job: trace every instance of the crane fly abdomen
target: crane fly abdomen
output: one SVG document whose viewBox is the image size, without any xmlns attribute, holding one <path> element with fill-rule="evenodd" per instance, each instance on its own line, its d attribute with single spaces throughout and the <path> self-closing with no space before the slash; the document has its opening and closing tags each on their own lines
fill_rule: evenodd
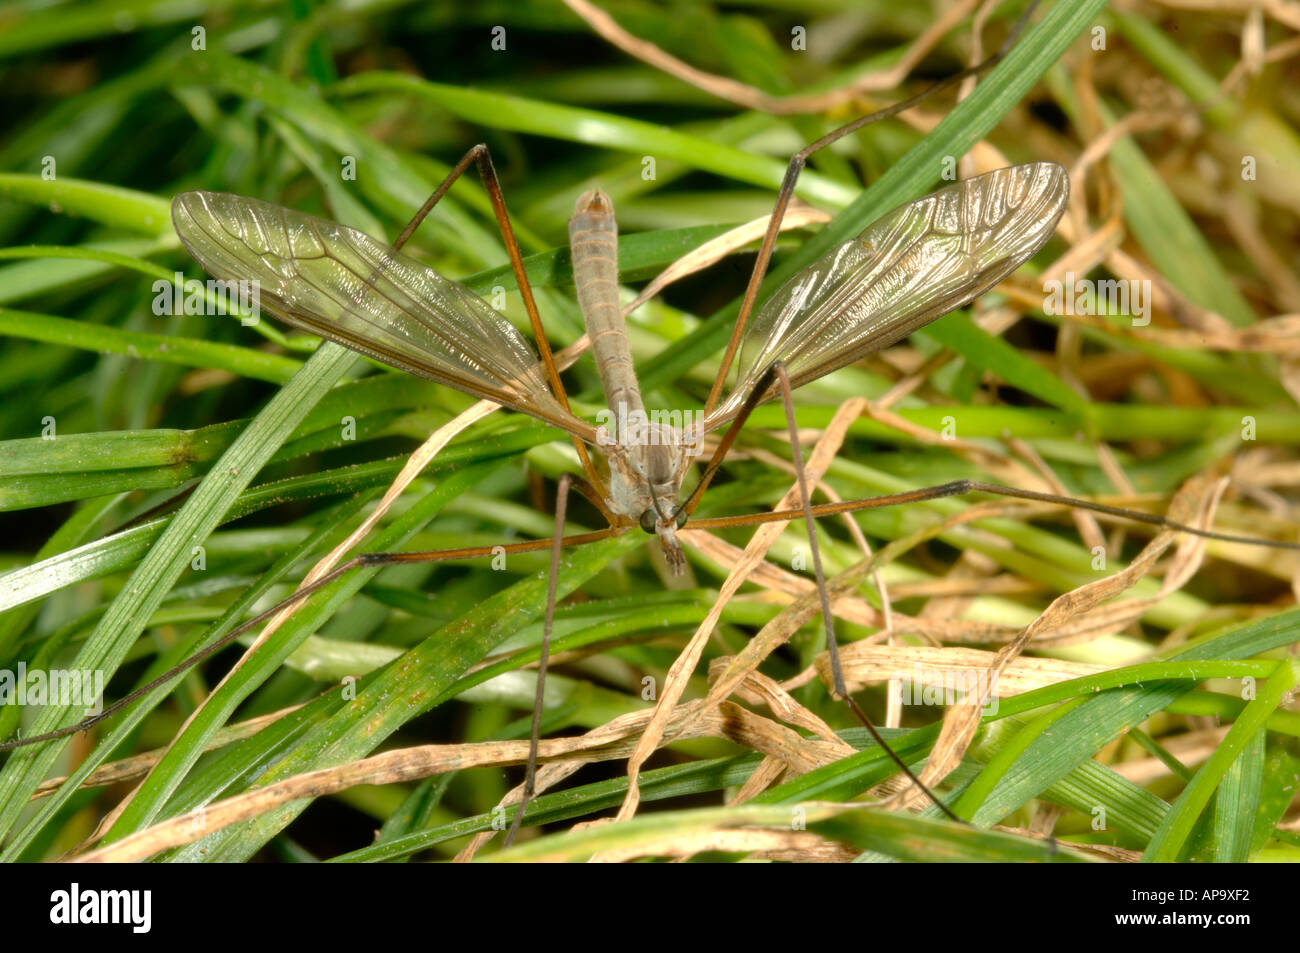
<svg viewBox="0 0 1300 953">
<path fill-rule="evenodd" d="M 589 190 L 578 199 L 568 227 L 576 292 L 608 406 L 607 440 L 601 442 L 610 463 L 609 505 L 614 512 L 658 535 L 669 563 L 677 571 L 685 564 L 675 533 L 682 515 L 679 511 L 680 488 L 689 460 L 682 431 L 672 425 L 648 419 L 635 370 L 618 295 L 617 229 L 612 203 L 601 190 Z"/>
<path fill-rule="evenodd" d="M 631 414 L 644 412 L 644 405 L 634 367 L 618 297 L 617 227 L 612 204 L 600 190 L 590 190 L 578 199 L 568 229 L 576 293 L 607 402 L 616 422 L 610 434 L 616 441 L 623 441 L 622 424 Z"/>
</svg>

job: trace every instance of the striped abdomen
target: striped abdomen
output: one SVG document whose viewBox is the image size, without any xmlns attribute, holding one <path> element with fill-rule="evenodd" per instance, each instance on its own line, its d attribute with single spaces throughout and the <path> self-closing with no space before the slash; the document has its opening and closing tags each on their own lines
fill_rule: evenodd
<svg viewBox="0 0 1300 953">
<path fill-rule="evenodd" d="M 617 230 L 612 203 L 601 190 L 590 190 L 579 198 L 569 225 L 570 244 L 577 295 L 607 401 L 617 427 L 635 412 L 644 414 L 644 407 L 631 356 L 629 344 L 618 298 Z M 623 435 L 616 431 L 610 435 L 620 442 Z"/>
</svg>

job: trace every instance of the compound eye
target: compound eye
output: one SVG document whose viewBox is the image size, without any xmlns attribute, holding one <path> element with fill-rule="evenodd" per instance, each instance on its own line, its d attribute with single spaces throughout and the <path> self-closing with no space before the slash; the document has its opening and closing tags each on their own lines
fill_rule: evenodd
<svg viewBox="0 0 1300 953">
<path fill-rule="evenodd" d="M 642 513 L 639 523 L 642 530 L 649 534 L 654 534 L 656 531 L 656 515 L 653 509 L 648 509 Z"/>
<path fill-rule="evenodd" d="M 680 509 L 676 515 L 676 528 L 681 529 L 685 526 L 689 518 L 687 513 L 684 509 Z"/>
</svg>

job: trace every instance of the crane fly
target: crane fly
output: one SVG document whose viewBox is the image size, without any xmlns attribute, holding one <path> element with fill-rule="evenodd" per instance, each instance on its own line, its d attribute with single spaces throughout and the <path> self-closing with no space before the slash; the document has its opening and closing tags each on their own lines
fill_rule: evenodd
<svg viewBox="0 0 1300 953">
<path fill-rule="evenodd" d="M 751 409 L 783 390 L 838 692 L 887 751 L 887 746 L 843 686 L 788 392 L 879 350 L 987 291 L 1035 253 L 1052 235 L 1069 196 L 1066 170 L 1054 163 L 1035 161 L 962 180 L 890 212 L 789 279 L 762 306 L 740 336 L 733 383 L 726 398 L 708 407 L 696 434 L 660 422 L 628 428 L 626 420 L 644 418 L 644 405 L 618 300 L 617 233 L 611 201 L 597 189 L 580 196 L 569 227 L 576 291 L 614 425 L 596 428 L 570 411 L 541 333 L 541 361 L 517 330 L 483 299 L 410 257 L 356 230 L 255 199 L 203 191 L 182 193 L 172 203 L 174 225 L 188 252 L 213 276 L 256 281 L 263 306 L 282 320 L 385 363 L 553 424 L 606 458 L 608 487 L 590 467 L 593 497 L 611 519 L 611 533 L 638 528 L 657 536 L 669 566 L 679 574 L 686 563 L 675 533 L 686 521 Z M 525 791 L 507 840 L 512 839 L 532 795 L 558 558 L 568 481 L 562 481 Z M 697 490 L 683 501 L 680 491 L 698 438 L 732 424 Z M 947 809 L 891 751 L 897 765 L 941 807 Z"/>
<path fill-rule="evenodd" d="M 637 526 L 656 535 L 670 564 L 680 570 L 683 558 L 675 533 L 690 516 L 680 492 L 695 441 L 735 420 L 744 410 L 778 395 L 775 381 L 754 394 L 764 375 L 780 361 L 796 388 L 886 347 L 982 294 L 1032 256 L 1051 235 L 1068 199 L 1068 176 L 1056 163 L 1038 162 L 1001 169 L 953 184 L 896 209 L 791 278 L 766 301 L 744 333 L 729 395 L 706 414 L 696 434 L 666 424 L 650 423 L 638 433 L 603 430 L 575 415 L 548 387 L 543 363 L 512 324 L 482 298 L 427 266 L 354 229 L 259 200 L 223 193 L 196 191 L 179 194 L 172 204 L 173 223 L 188 253 L 212 275 L 257 281 L 262 307 L 283 321 L 394 367 L 538 418 L 569 433 L 606 457 L 610 479 L 605 501 L 619 531 Z M 575 285 L 613 420 L 645 411 L 618 305 L 613 209 L 607 197 L 595 190 L 580 197 L 572 224 Z"/>
</svg>

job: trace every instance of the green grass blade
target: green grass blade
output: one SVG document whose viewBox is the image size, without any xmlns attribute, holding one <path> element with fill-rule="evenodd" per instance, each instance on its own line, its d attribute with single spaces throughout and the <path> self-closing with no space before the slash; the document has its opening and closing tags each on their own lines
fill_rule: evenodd
<svg viewBox="0 0 1300 953">
<path fill-rule="evenodd" d="M 1152 839 L 1143 857 L 1144 862 L 1171 862 L 1177 859 L 1198 818 L 1221 783 L 1229 767 L 1251 746 L 1253 738 L 1264 730 L 1266 719 L 1278 708 L 1286 694 L 1295 684 L 1295 669 L 1289 660 L 1284 660 L 1257 697 L 1251 701 L 1215 751 L 1175 802 Z"/>
</svg>

